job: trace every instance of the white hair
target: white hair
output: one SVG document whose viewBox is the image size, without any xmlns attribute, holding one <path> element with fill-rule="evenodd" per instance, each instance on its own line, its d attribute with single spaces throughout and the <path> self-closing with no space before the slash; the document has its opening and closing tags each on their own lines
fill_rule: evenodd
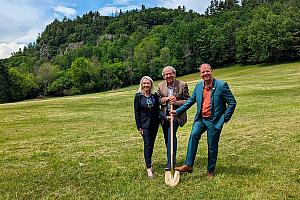
<svg viewBox="0 0 300 200">
<path fill-rule="evenodd" d="M 176 70 L 171 66 L 167 66 L 163 68 L 162 73 L 163 79 L 165 75 L 164 73 L 167 69 L 171 69 L 172 71 L 175 75 L 176 78 Z"/>
</svg>

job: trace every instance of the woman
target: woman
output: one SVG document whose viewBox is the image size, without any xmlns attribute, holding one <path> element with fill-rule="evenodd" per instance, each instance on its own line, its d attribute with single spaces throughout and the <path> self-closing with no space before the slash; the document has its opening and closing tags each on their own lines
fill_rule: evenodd
<svg viewBox="0 0 300 200">
<path fill-rule="evenodd" d="M 139 132 L 143 138 L 144 142 L 144 157 L 147 169 L 148 178 L 153 178 L 152 162 L 151 160 L 153 152 L 154 145 L 160 121 L 160 112 L 158 96 L 154 93 L 153 80 L 148 76 L 144 76 L 140 82 L 140 87 L 134 98 L 134 108 L 136 124 L 137 128 Z"/>
</svg>

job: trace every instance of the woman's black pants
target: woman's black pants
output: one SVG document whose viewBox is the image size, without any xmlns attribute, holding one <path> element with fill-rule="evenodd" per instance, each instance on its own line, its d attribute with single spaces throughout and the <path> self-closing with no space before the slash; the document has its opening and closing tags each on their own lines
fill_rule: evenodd
<svg viewBox="0 0 300 200">
<path fill-rule="evenodd" d="M 147 168 L 151 168 L 152 162 L 152 157 L 154 146 L 154 145 L 158 130 L 158 126 L 153 126 L 147 129 L 143 129 L 143 133 L 144 147 L 144 157 L 146 165 Z"/>
</svg>

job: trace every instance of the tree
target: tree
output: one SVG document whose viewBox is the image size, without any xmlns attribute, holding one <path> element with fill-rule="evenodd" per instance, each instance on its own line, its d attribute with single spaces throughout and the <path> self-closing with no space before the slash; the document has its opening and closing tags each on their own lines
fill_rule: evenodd
<svg viewBox="0 0 300 200">
<path fill-rule="evenodd" d="M 124 73 L 126 69 L 126 63 L 118 62 L 114 63 L 105 63 L 101 68 L 101 89 L 105 88 L 110 89 L 114 89 L 128 85 L 129 79 L 128 81 L 127 74 Z"/>
<path fill-rule="evenodd" d="M 74 60 L 69 71 L 74 87 L 75 90 L 79 89 L 78 90 L 78 92 L 86 92 L 91 91 L 93 86 L 91 85 L 92 81 L 90 71 L 91 73 L 92 64 L 89 60 L 83 57 L 79 57 Z"/>
<path fill-rule="evenodd" d="M 74 94 L 71 89 L 73 85 L 72 80 L 70 76 L 70 73 L 61 70 L 58 75 L 56 79 L 52 82 L 51 83 L 48 87 L 48 94 L 51 95 L 57 96 L 72 95 Z"/>
<path fill-rule="evenodd" d="M 0 60 L 0 103 L 8 102 L 10 101 L 12 97 L 11 87 L 10 81 L 9 74 L 6 67 L 5 67 L 3 62 L 4 61 Z"/>
<path fill-rule="evenodd" d="M 225 7 L 227 10 L 231 10 L 237 7 L 239 2 L 238 0 L 225 0 Z"/>
<path fill-rule="evenodd" d="M 222 29 L 218 26 L 211 25 L 207 25 L 209 26 L 201 32 L 198 37 L 197 40 L 200 47 L 199 50 L 199 58 L 200 56 L 202 62 L 204 62 L 211 63 L 213 67 L 214 66 L 219 66 L 225 62 L 229 59 L 229 56 L 226 48 L 227 46 L 223 29 Z"/>
<path fill-rule="evenodd" d="M 9 74 L 12 91 L 12 100 L 20 100 L 33 97 L 37 94 L 35 92 L 38 87 L 34 76 L 32 73 L 22 73 L 16 68 L 10 68 L 8 72 Z"/>
<path fill-rule="evenodd" d="M 262 6 L 257 8 L 254 15 L 253 19 L 249 25 L 238 32 L 237 43 L 239 44 L 238 49 L 237 56 L 241 62 L 259 63 L 264 62 L 271 62 L 278 61 L 282 58 L 287 57 L 290 47 L 293 43 L 293 39 L 291 31 L 289 30 L 294 21 L 289 18 L 289 16 L 276 14 L 266 6 Z M 245 54 L 248 54 L 248 49 L 250 49 L 251 54 L 245 57 Z"/>
<path fill-rule="evenodd" d="M 56 79 L 59 74 L 59 70 L 58 66 L 52 64 L 48 62 L 47 62 L 45 63 L 44 63 L 39 67 L 36 70 L 36 76 L 37 82 L 39 85 L 40 90 L 42 91 L 44 96 L 47 96 L 48 94 L 49 88 L 48 88 L 55 79 Z"/>
<path fill-rule="evenodd" d="M 155 57 L 159 55 L 159 50 L 160 48 L 158 44 L 158 39 L 154 37 L 145 37 L 142 42 L 138 45 L 136 47 L 134 50 L 134 59 L 135 65 L 138 69 L 139 67 L 140 75 L 142 75 L 142 76 L 147 74 L 152 77 L 154 78 L 158 76 L 157 69 L 158 66 L 156 66 L 154 61 Z"/>
<path fill-rule="evenodd" d="M 170 49 L 167 47 L 162 47 L 164 48 L 160 49 L 160 58 L 162 66 L 172 65 L 171 64 L 171 59 L 172 61 L 171 53 Z"/>
</svg>

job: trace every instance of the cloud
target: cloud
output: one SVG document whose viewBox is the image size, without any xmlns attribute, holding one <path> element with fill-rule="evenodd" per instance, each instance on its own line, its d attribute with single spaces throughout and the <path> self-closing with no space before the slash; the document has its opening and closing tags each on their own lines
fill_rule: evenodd
<svg viewBox="0 0 300 200">
<path fill-rule="evenodd" d="M 141 5 L 134 4 L 126 5 L 109 4 L 107 4 L 107 5 L 99 9 L 98 10 L 101 15 L 106 16 L 110 16 L 121 10 L 124 12 L 124 11 L 131 10 L 138 8 L 141 9 Z"/>
<path fill-rule="evenodd" d="M 210 5 L 210 0 L 157 0 L 145 2 L 140 1 L 124 0 L 114 0 L 112 4 L 107 4 L 103 7 L 98 10 L 101 15 L 111 15 L 117 11 L 121 10 L 123 11 L 137 9 L 141 9 L 141 5 L 144 4 L 147 8 L 150 7 L 161 7 L 177 9 L 179 5 L 180 6 L 182 7 L 185 6 L 187 12 L 190 9 L 196 12 L 201 13 L 203 14 L 208 6 Z"/>
<path fill-rule="evenodd" d="M 121 10 L 124 12 L 128 10 L 131 11 L 129 10 L 137 9 L 141 9 L 142 5 L 142 4 L 146 5 L 140 1 L 134 0 L 113 0 L 112 3 L 106 5 L 98 9 L 99 13 L 102 15 L 106 16 L 110 16 L 115 13 L 120 11 Z"/>
<path fill-rule="evenodd" d="M 35 42 L 39 33 L 42 33 L 46 26 L 50 23 L 56 18 L 61 20 L 64 16 L 71 17 L 76 15 L 77 11 L 70 7 L 72 6 L 67 7 L 61 4 L 55 4 L 55 1 L 43 0 L 23 0 L 21 1 L 1 1 L 0 14 L 0 24 L 1 22 L 0 31 L 0 53 L 0 59 L 5 58 L 10 55 L 9 49 L 12 52 L 18 51 L 19 48 L 30 42 Z"/>
<path fill-rule="evenodd" d="M 183 5 L 185 6 L 187 11 L 190 9 L 199 13 L 201 13 L 203 14 L 206 9 L 210 4 L 210 0 L 157 0 L 157 6 L 161 7 L 172 8 L 174 9 L 179 7 L 178 6 L 184 7 L 183 6 Z"/>
<path fill-rule="evenodd" d="M 129 5 L 130 4 L 130 0 L 114 0 L 113 3 L 113 4 L 118 5 Z"/>
<path fill-rule="evenodd" d="M 13 2 L 9 1 L 4 1 L 6 2 L 1 2 L 0 15 L 1 26 L 0 27 L 0 37 L 2 41 L 10 42 L 13 41 L 18 42 L 22 42 L 17 38 L 23 37 L 29 31 L 34 28 L 39 26 L 43 22 L 41 20 L 44 16 L 43 12 L 39 9 L 35 7 L 27 5 L 25 2 L 17 4 Z M 34 37 L 30 38 L 34 40 Z M 21 41 L 24 42 L 29 42 L 27 41 Z"/>
<path fill-rule="evenodd" d="M 10 57 L 12 52 L 16 52 L 20 49 L 23 49 L 26 44 L 9 43 L 0 43 L 0 59 L 2 58 L 6 58 Z"/>
<path fill-rule="evenodd" d="M 69 18 L 75 16 L 77 12 L 75 9 L 63 6 L 64 5 L 57 5 L 53 8 L 54 12 L 63 14 L 65 16 Z"/>
<path fill-rule="evenodd" d="M 0 31 L 0 59 L 9 57 L 11 54 L 11 52 L 15 52 L 24 47 L 27 43 L 32 42 L 36 40 L 38 34 L 44 29 L 47 22 L 47 10 L 46 10 L 42 0 L 38 2 L 34 2 L 31 0 L 24 0 L 17 3 L 14 1 L 1 1 L 0 14 L 0 24 L 1 22 Z"/>
</svg>

